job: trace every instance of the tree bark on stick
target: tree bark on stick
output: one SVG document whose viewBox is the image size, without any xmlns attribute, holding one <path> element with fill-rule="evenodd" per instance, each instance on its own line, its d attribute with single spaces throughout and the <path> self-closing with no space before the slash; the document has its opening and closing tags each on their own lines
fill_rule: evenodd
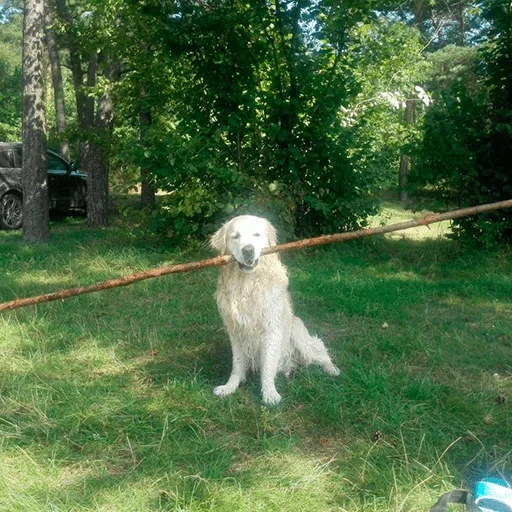
<svg viewBox="0 0 512 512">
<path fill-rule="evenodd" d="M 288 243 L 264 249 L 261 254 L 280 253 L 298 249 L 343 242 L 349 240 L 413 228 L 420 226 L 426 226 L 446 220 L 451 220 L 475 215 L 504 208 L 512 208 L 512 199 L 476 206 L 443 213 L 435 213 L 403 222 L 389 225 L 349 232 L 322 236 Z M 14 300 L 0 304 L 0 311 L 9 310 L 56 300 L 61 300 L 71 297 L 132 284 L 136 282 L 152 278 L 161 277 L 168 274 L 188 272 L 208 268 L 226 265 L 233 259 L 229 254 L 195 262 L 166 266 L 136 273 L 87 286 L 61 290 L 56 292 L 32 297 Z"/>
</svg>

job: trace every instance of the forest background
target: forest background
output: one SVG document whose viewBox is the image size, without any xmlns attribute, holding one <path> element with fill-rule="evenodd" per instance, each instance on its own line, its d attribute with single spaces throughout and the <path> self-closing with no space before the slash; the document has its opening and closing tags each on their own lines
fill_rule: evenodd
<svg viewBox="0 0 512 512">
<path fill-rule="evenodd" d="M 356 229 L 378 210 L 378 192 L 392 187 L 406 204 L 417 204 L 422 197 L 447 206 L 465 206 L 512 198 L 512 4 L 510 0 L 408 0 L 402 1 L 256 0 L 144 0 L 50 0 L 46 1 L 44 70 L 48 146 L 75 160 L 89 178 L 89 227 L 108 225 L 108 195 L 113 191 L 141 190 L 141 209 L 137 208 L 141 229 L 180 242 L 209 235 L 219 222 L 236 213 L 252 212 L 270 217 L 288 238 Z M 21 140 L 23 2 L 6 0 L 0 8 L 0 141 Z M 512 216 L 503 211 L 456 222 L 454 234 L 490 245 L 512 240 Z"/>
</svg>

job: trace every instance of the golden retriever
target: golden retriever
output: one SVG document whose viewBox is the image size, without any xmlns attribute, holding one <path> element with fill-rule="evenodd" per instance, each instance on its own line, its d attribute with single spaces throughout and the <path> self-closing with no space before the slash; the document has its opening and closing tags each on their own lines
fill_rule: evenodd
<svg viewBox="0 0 512 512">
<path fill-rule="evenodd" d="M 248 215 L 242 215 L 234 218 L 222 226 L 211 238 L 211 246 L 222 255 L 231 254 L 234 260 L 223 267 L 217 285 L 216 298 L 219 310 L 228 333 L 232 351 L 232 371 L 227 383 L 214 389 L 214 395 L 223 396 L 233 393 L 245 379 L 248 369 L 259 370 L 261 377 L 263 403 L 271 405 L 279 403 L 281 396 L 276 389 L 275 380 L 277 373 L 282 370 L 287 377 L 297 364 L 319 364 L 328 374 L 337 375 L 341 372 L 332 362 L 325 346 L 319 338 L 311 336 L 301 320 L 293 314 L 288 288 L 287 271 L 277 254 L 261 255 L 262 249 L 277 244 L 276 230 L 267 219 Z"/>
</svg>

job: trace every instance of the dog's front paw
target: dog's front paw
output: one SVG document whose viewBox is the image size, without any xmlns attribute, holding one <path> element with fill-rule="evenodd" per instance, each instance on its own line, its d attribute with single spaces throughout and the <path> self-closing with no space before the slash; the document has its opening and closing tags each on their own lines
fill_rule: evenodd
<svg viewBox="0 0 512 512">
<path fill-rule="evenodd" d="M 327 373 L 332 376 L 336 376 L 340 375 L 341 372 L 339 368 L 332 363 L 333 362 L 328 361 L 322 365 L 323 370 Z"/>
<path fill-rule="evenodd" d="M 327 371 L 330 375 L 335 376 L 336 376 L 340 375 L 341 371 L 339 368 L 334 365 L 327 370 Z"/>
<path fill-rule="evenodd" d="M 263 402 L 267 405 L 276 405 L 280 402 L 282 398 L 280 394 L 274 389 L 275 390 L 264 392 L 263 395 Z"/>
<path fill-rule="evenodd" d="M 232 394 L 236 389 L 231 386 L 227 385 L 222 385 L 214 388 L 213 393 L 217 396 L 226 396 Z"/>
</svg>

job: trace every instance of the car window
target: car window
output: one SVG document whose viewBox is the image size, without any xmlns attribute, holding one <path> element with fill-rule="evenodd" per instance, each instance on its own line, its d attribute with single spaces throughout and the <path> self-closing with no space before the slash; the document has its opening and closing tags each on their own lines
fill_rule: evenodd
<svg viewBox="0 0 512 512">
<path fill-rule="evenodd" d="M 9 150 L 0 150 L 0 168 L 12 168 L 11 151 Z"/>
<path fill-rule="evenodd" d="M 22 150 L 20 149 L 14 149 L 13 151 L 14 163 L 15 167 L 20 168 L 22 168 Z"/>
<path fill-rule="evenodd" d="M 62 170 L 66 171 L 67 170 L 67 166 L 65 162 L 54 155 L 50 153 L 48 153 L 47 158 L 48 158 L 47 163 L 48 161 L 47 168 L 53 170 Z"/>
</svg>

